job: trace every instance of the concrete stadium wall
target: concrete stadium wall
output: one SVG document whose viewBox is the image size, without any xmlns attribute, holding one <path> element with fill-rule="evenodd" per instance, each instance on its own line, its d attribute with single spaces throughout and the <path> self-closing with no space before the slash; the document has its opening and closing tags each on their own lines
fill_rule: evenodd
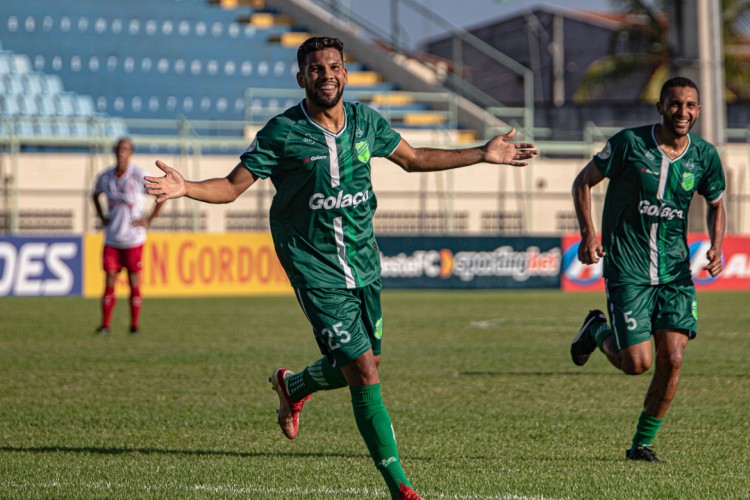
<svg viewBox="0 0 750 500">
<path fill-rule="evenodd" d="M 536 158 L 526 169 L 484 164 L 440 173 L 408 174 L 386 159 L 373 160 L 373 181 L 379 212 L 431 210 L 468 211 L 468 233 L 482 234 L 481 213 L 488 211 L 510 211 L 530 214 L 528 227 L 524 228 L 524 233 L 539 235 L 562 234 L 557 221 L 558 212 L 572 213 L 573 209 L 570 193 L 571 184 L 578 171 L 588 161 L 588 157 L 579 159 Z M 94 212 L 90 200 L 91 188 L 96 174 L 112 162 L 111 155 L 94 156 L 80 153 L 22 153 L 15 168 L 9 155 L 0 156 L 0 209 L 13 208 L 13 188 L 18 192 L 17 209 L 73 210 L 73 233 L 96 231 Z M 729 219 L 729 231 L 738 234 L 750 234 L 750 147 L 746 145 L 729 146 L 723 154 L 728 180 L 727 204 Z M 162 214 L 173 210 L 206 212 L 206 231 L 223 233 L 226 225 L 225 216 L 229 210 L 266 211 L 274 191 L 270 181 L 263 181 L 254 186 L 234 203 L 227 205 L 208 205 L 185 199 L 169 201 Z M 156 175 L 160 173 L 153 163 L 159 159 L 183 172 L 188 180 L 224 176 L 238 163 L 238 155 L 194 157 L 166 156 L 136 151 L 133 159 L 137 164 Z M 595 203 L 599 204 L 604 191 L 604 185 L 596 189 Z M 600 205 L 595 208 L 595 214 L 602 209 Z"/>
</svg>

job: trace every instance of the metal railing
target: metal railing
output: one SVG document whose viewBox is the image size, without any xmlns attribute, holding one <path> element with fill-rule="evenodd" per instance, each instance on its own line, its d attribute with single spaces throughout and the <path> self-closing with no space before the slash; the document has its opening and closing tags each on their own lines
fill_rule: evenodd
<svg viewBox="0 0 750 500">
<path fill-rule="evenodd" d="M 117 137 L 100 134 L 86 137 L 57 137 L 15 134 L 11 117 L 1 117 L 0 122 L 0 209 L 3 218 L 2 231 L 9 233 L 25 232 L 19 225 L 21 211 L 37 203 L 28 203 L 29 199 L 56 198 L 69 200 L 57 205 L 46 203 L 52 210 L 67 210 L 73 207 L 79 215 L 84 214 L 83 228 L 93 228 L 88 191 L 95 175 L 110 160 L 111 148 Z M 380 188 L 378 194 L 381 199 L 388 198 L 392 207 L 401 211 L 401 206 L 411 206 L 414 199 L 426 199 L 415 210 L 441 210 L 448 219 L 466 209 L 461 204 L 483 198 L 489 203 L 497 199 L 497 210 L 522 210 L 523 229 L 533 231 L 532 221 L 536 213 L 545 211 L 545 200 L 559 200 L 561 209 L 569 211 L 572 207 L 563 206 L 569 199 L 568 187 L 538 193 L 531 182 L 532 178 L 544 177 L 547 166 L 541 166 L 546 157 L 579 160 L 581 168 L 601 146 L 602 142 L 618 130 L 589 123 L 583 132 L 585 140 L 577 142 L 562 142 L 542 141 L 536 143 L 542 154 L 524 170 L 513 170 L 519 177 L 508 186 L 499 186 L 496 193 L 472 193 L 456 188 L 452 178 L 447 176 L 432 188 L 422 184 L 417 192 L 406 193 Z M 182 172 L 189 178 L 203 178 L 201 170 L 205 157 L 224 148 L 233 155 L 243 151 L 251 140 L 250 121 L 191 121 L 180 118 L 173 120 L 122 120 L 140 151 L 169 151 L 180 163 Z M 727 137 L 731 140 L 732 162 L 725 165 L 732 175 L 729 180 L 728 219 L 730 232 L 749 232 L 750 200 L 750 126 L 743 129 L 727 129 Z M 85 180 L 79 188 L 62 188 L 51 182 L 39 187 L 36 182 L 19 185 L 22 155 L 28 152 L 38 154 L 49 152 L 55 154 L 74 152 L 84 156 Z M 264 192 L 257 195 L 257 202 L 247 209 L 262 211 L 266 209 L 272 192 Z M 206 224 L 197 206 L 191 206 L 194 216 L 194 227 L 197 231 Z M 433 147 L 455 147 L 446 136 L 445 140 L 432 143 Z M 452 231 L 461 231 L 461 225 L 449 225 Z M 27 203 L 18 203 L 22 197 Z"/>
<path fill-rule="evenodd" d="M 344 95 L 344 100 L 362 102 L 375 109 L 387 120 L 392 123 L 401 123 L 406 116 L 417 114 L 426 113 L 441 119 L 434 121 L 434 128 L 454 130 L 458 127 L 456 95 L 449 92 L 363 91 L 347 89 Z M 272 89 L 248 88 L 245 94 L 245 119 L 248 124 L 255 125 L 263 124 L 271 118 L 287 109 L 290 104 L 298 102 L 302 99 L 303 95 L 298 89 Z M 440 109 L 419 109 L 422 104 Z M 430 128 L 429 124 L 424 128 Z"/>
<path fill-rule="evenodd" d="M 315 3 L 323 6 L 339 19 L 356 26 L 358 30 L 373 39 L 388 43 L 393 50 L 409 55 L 414 51 L 408 46 L 408 33 L 400 27 L 400 19 L 409 15 L 402 12 L 406 8 L 422 20 L 447 32 L 451 40 L 452 54 L 450 61 L 453 70 L 445 74 L 447 87 L 464 97 L 491 111 L 491 115 L 504 120 L 508 118 L 521 118 L 522 122 L 516 123 L 520 136 L 528 140 L 534 140 L 534 76 L 532 71 L 464 29 L 437 14 L 416 0 L 390 0 L 391 28 L 389 32 L 377 28 L 368 20 L 358 16 L 349 9 L 346 1 L 336 0 L 311 0 Z M 524 107 L 507 107 L 462 77 L 464 65 L 464 46 L 469 47 L 521 77 L 524 83 Z"/>
</svg>

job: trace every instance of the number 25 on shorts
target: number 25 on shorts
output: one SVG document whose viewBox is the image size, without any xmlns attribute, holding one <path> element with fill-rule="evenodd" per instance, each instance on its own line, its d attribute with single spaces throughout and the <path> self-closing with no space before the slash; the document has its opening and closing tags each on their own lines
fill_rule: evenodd
<svg viewBox="0 0 750 500">
<path fill-rule="evenodd" d="M 323 335 L 327 338 L 328 347 L 332 350 L 338 349 L 341 345 L 350 342 L 351 337 L 348 331 L 344 330 L 339 330 L 343 323 L 340 322 L 332 325 L 333 331 L 325 327 L 322 331 Z"/>
</svg>

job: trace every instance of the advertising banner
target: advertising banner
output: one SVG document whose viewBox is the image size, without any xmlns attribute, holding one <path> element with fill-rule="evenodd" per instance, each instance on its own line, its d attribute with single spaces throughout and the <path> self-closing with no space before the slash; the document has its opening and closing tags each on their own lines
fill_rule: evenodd
<svg viewBox="0 0 750 500">
<path fill-rule="evenodd" d="M 144 297 L 242 296 L 257 295 L 282 295 L 293 293 L 288 280 L 276 256 L 270 234 L 264 233 L 207 234 L 203 233 L 150 233 L 143 252 L 142 289 Z M 85 236 L 84 297 L 101 297 L 104 285 L 102 262 L 103 235 Z M 127 283 L 127 273 L 122 271 L 116 289 L 117 296 L 126 296 L 130 292 Z"/>
<path fill-rule="evenodd" d="M 724 269 L 721 275 L 714 278 L 701 268 L 707 263 L 706 253 L 710 247 L 710 240 L 706 234 L 692 233 L 688 235 L 688 241 L 693 279 L 697 290 L 750 290 L 750 237 L 732 236 L 725 236 L 723 243 L 723 261 Z M 602 277 L 602 262 L 593 266 L 585 266 L 578 261 L 577 254 L 580 238 L 579 234 L 571 234 L 563 237 L 562 242 L 563 262 L 562 267 L 561 286 L 564 291 L 585 291 L 604 290 L 604 281 Z"/>
<path fill-rule="evenodd" d="M 0 237 L 0 296 L 53 296 L 80 295 L 82 288 L 82 243 L 80 237 Z"/>
<path fill-rule="evenodd" d="M 560 288 L 561 251 L 559 238 L 509 237 L 384 237 L 377 238 L 381 253 L 382 279 L 384 288 L 454 288 L 458 289 L 513 288 Z"/>
</svg>

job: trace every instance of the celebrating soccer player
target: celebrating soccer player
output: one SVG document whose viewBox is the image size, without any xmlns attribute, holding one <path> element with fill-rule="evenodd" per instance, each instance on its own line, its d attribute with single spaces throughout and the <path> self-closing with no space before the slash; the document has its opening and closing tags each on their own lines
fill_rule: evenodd
<svg viewBox="0 0 750 500">
<path fill-rule="evenodd" d="M 306 40 L 299 48 L 297 82 L 306 94 L 302 101 L 267 123 L 227 177 L 190 182 L 164 163 L 157 162 L 165 177 L 146 177 L 148 191 L 160 201 L 183 196 L 210 203 L 232 202 L 258 179 L 270 178 L 276 190 L 270 210 L 271 231 L 277 253 L 312 329 L 323 357 L 298 373 L 281 368 L 274 371 L 270 381 L 279 398 L 278 422 L 286 437 L 293 440 L 298 434 L 299 415 L 304 403 L 317 391 L 349 387 L 356 423 L 376 466 L 385 479 L 392 498 L 418 499 L 401 465 L 390 418 L 382 400 L 378 371 L 384 327 L 381 309 L 380 259 L 372 222 L 377 203 L 371 181 L 371 157 L 386 157 L 408 172 L 439 171 L 483 162 L 521 166 L 538 153 L 532 144 L 511 144 L 514 130 L 479 147 L 456 150 L 413 148 L 377 113 L 363 104 L 344 102 L 342 97 L 347 81 L 342 42 L 336 38 L 318 37 Z"/>
<path fill-rule="evenodd" d="M 688 341 L 696 336 L 698 311 L 687 242 L 688 210 L 695 192 L 706 198 L 708 228 L 711 244 L 704 269 L 716 277 L 722 270 L 721 250 L 725 224 L 724 193 L 725 179 L 719 155 L 713 145 L 689 132 L 697 120 L 700 110 L 698 87 L 688 78 L 676 77 L 664 82 L 656 108 L 661 118 L 661 123 L 624 130 L 613 136 L 576 177 L 572 189 L 582 240 L 577 254 L 583 264 L 603 262 L 610 325 L 603 311 L 591 310 L 571 345 L 571 354 L 575 365 L 584 365 L 597 346 L 615 367 L 630 375 L 645 373 L 655 361 L 655 369 L 630 448 L 625 452 L 628 460 L 659 461 L 651 446 L 677 390 L 684 351 Z M 591 189 L 605 178 L 609 178 L 602 220 L 602 238 L 598 239 L 591 212 Z"/>
</svg>

